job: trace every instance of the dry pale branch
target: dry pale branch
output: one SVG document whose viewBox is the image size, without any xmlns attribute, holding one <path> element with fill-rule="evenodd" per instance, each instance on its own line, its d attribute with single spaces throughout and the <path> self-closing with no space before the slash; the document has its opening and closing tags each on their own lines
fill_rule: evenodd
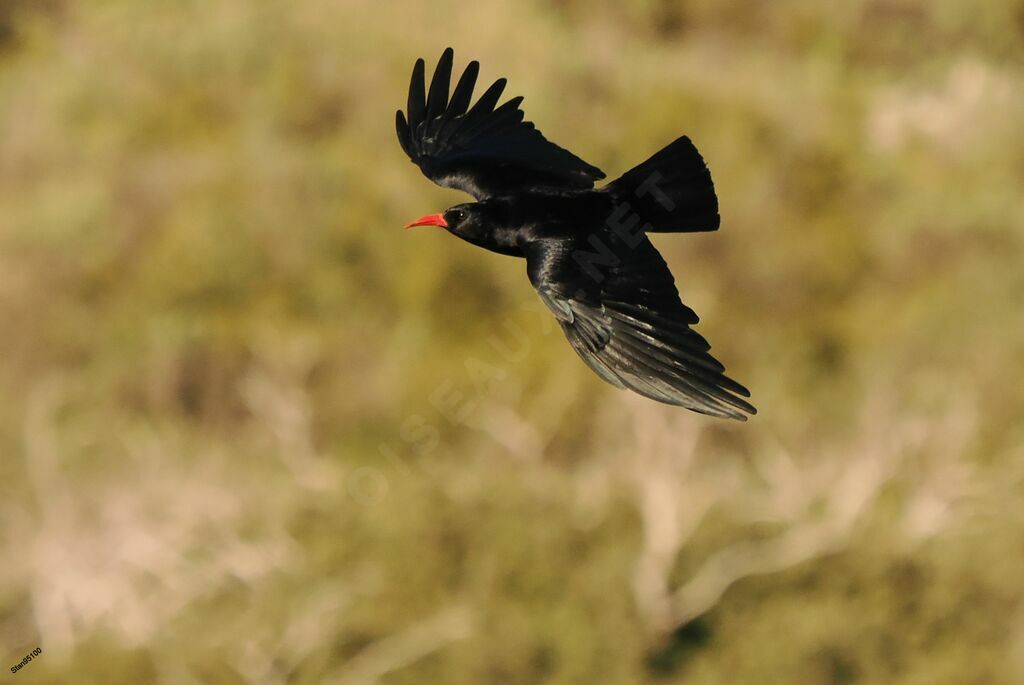
<svg viewBox="0 0 1024 685">
<path fill-rule="evenodd" d="M 405 667 L 426 656 L 443 648 L 452 643 L 469 637 L 473 633 L 474 619 L 473 613 L 467 607 L 452 607 L 444 610 L 429 618 L 407 627 L 403 630 L 380 640 L 367 648 L 346 665 L 337 678 L 331 678 L 328 682 L 337 682 L 343 685 L 370 685 L 389 673 Z"/>
</svg>

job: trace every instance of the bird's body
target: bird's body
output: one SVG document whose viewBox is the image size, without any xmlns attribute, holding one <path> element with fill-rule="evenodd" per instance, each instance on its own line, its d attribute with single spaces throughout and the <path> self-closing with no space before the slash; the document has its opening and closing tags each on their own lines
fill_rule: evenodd
<svg viewBox="0 0 1024 685">
<path fill-rule="evenodd" d="M 671 272 L 647 236 L 647 232 L 687 232 L 716 230 L 719 224 L 718 203 L 706 164 L 688 138 L 681 137 L 618 179 L 596 190 L 593 185 L 604 173 L 544 138 L 522 115 L 517 97 L 496 108 L 505 80 L 497 81 L 469 108 L 478 68 L 472 61 L 448 98 L 453 55 L 450 49 L 443 53 L 427 94 L 422 59 L 415 66 L 409 95 L 408 118 L 400 111 L 396 120 L 401 146 L 426 175 L 438 184 L 470 192 L 478 201 L 455 206 L 409 225 L 438 225 L 470 243 L 497 253 L 525 258 L 529 280 L 558 321 L 575 352 L 605 381 L 662 402 L 683 406 L 705 414 L 740 419 L 757 410 L 742 398 L 750 395 L 744 387 L 724 375 L 724 367 L 710 355 L 708 342 L 691 328 L 699 318 L 680 301 Z"/>
</svg>

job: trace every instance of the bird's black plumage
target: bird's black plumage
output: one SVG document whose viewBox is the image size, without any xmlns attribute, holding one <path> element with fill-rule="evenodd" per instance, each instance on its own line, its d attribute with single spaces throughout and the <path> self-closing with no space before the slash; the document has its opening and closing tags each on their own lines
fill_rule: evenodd
<svg viewBox="0 0 1024 685">
<path fill-rule="evenodd" d="M 604 173 L 545 138 L 531 123 L 523 120 L 519 96 L 497 107 L 506 80 L 498 79 L 471 107 L 471 96 L 480 67 L 471 61 L 449 97 L 453 53 L 450 48 L 443 53 L 427 91 L 422 58 L 416 62 L 410 86 L 407 115 L 399 111 L 396 118 L 398 137 L 403 149 L 428 178 L 441 185 L 466 191 L 478 200 L 424 218 L 409 225 L 437 225 L 474 244 L 499 253 L 525 258 L 529 279 L 580 357 L 604 380 L 650 398 L 706 414 L 743 420 L 756 409 L 743 398 L 751 396 L 746 388 L 724 375 L 724 366 L 709 354 L 709 343 L 691 327 L 699 317 L 680 300 L 671 272 L 645 233 L 711 231 L 719 227 L 718 205 L 710 173 L 691 141 L 683 136 L 602 189 L 592 188 Z"/>
<path fill-rule="evenodd" d="M 486 90 L 473 107 L 469 107 L 479 68 L 478 62 L 470 62 L 449 99 L 453 52 L 449 47 L 442 55 L 430 84 L 429 92 L 425 92 L 424 61 L 420 59 L 415 63 L 408 96 L 408 121 L 401 111 L 396 112 L 396 125 L 401 146 L 428 178 L 443 186 L 462 190 L 481 200 L 491 196 L 519 192 L 533 186 L 560 187 L 570 189 L 592 188 L 594 181 L 606 177 L 602 171 L 549 141 L 529 122 L 523 120 L 524 114 L 519 108 L 523 97 L 516 97 L 495 108 L 507 81 L 499 79 Z"/>
</svg>

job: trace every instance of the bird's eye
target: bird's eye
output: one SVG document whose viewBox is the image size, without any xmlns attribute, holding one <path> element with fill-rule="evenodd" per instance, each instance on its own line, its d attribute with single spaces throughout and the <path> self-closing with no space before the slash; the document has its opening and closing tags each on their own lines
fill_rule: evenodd
<svg viewBox="0 0 1024 685">
<path fill-rule="evenodd" d="M 458 209 L 451 210 L 452 218 L 456 221 L 462 221 L 465 217 L 465 211 Z"/>
</svg>

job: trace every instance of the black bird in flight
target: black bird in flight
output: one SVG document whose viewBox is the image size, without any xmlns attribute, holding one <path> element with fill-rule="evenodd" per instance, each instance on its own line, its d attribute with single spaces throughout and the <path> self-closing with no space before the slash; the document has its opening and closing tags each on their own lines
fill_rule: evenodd
<svg viewBox="0 0 1024 685">
<path fill-rule="evenodd" d="M 714 416 L 743 420 L 757 410 L 743 398 L 751 396 L 746 388 L 724 375 L 724 366 L 709 354 L 710 344 L 691 327 L 699 317 L 681 302 L 671 272 L 645 233 L 714 231 L 719 227 L 718 203 L 708 167 L 689 138 L 681 137 L 613 182 L 595 190 L 594 181 L 605 178 L 604 172 L 546 139 L 524 116 L 517 96 L 496 107 L 507 80 L 500 78 L 471 107 L 471 98 L 480 67 L 476 61 L 470 62 L 449 97 L 454 52 L 448 47 L 441 56 L 427 92 L 423 58 L 414 63 L 406 113 L 396 112 L 397 135 L 404 151 L 429 179 L 440 185 L 465 191 L 477 199 L 421 218 L 405 226 L 438 226 L 473 244 L 501 254 L 525 258 L 529 280 L 556 318 L 576 353 L 605 381 L 655 400 Z"/>
</svg>

